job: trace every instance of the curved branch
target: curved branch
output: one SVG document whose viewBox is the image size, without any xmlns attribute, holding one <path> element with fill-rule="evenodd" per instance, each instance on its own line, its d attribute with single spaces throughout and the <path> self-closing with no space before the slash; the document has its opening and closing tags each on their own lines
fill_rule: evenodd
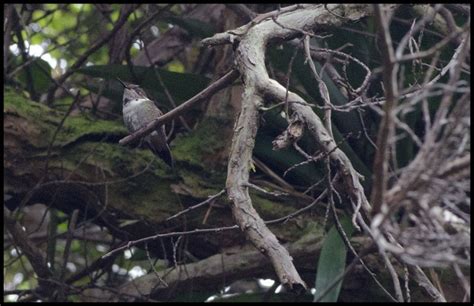
<svg viewBox="0 0 474 306">
<path fill-rule="evenodd" d="M 269 77 L 265 65 L 265 49 L 268 42 L 275 39 L 286 40 L 300 36 L 302 32 L 318 26 L 339 25 L 344 21 L 357 20 L 372 13 L 372 9 L 366 5 L 338 5 L 327 5 L 328 9 L 322 5 L 303 5 L 295 8 L 290 11 L 278 12 L 278 25 L 272 20 L 262 20 L 258 23 L 252 22 L 237 29 L 217 34 L 201 42 L 208 46 L 225 43 L 233 43 L 238 40 L 239 44 L 236 50 L 236 62 L 244 83 L 244 90 L 242 98 L 242 109 L 235 127 L 228 167 L 228 173 L 226 186 L 229 197 L 233 203 L 231 207 L 235 219 L 241 229 L 255 246 L 270 259 L 279 278 L 281 283 L 291 288 L 296 285 L 306 287 L 295 268 L 290 255 L 266 226 L 252 206 L 252 202 L 248 192 L 249 171 L 258 123 L 258 110 L 261 106 L 263 99 L 271 97 L 284 102 L 287 92 L 283 86 Z M 301 97 L 292 92 L 288 92 L 288 101 L 301 103 L 290 103 L 291 109 L 303 119 L 314 138 L 338 165 L 345 183 L 347 191 L 356 207 L 356 214 L 362 205 L 368 211 L 370 207 L 359 180 L 359 174 L 355 171 L 346 155 L 339 149 L 319 118 Z M 346 16 L 343 20 L 333 15 Z"/>
</svg>

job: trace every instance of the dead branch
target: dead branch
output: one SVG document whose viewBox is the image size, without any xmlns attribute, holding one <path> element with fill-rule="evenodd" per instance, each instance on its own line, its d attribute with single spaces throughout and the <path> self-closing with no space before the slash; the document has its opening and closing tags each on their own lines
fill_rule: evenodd
<svg viewBox="0 0 474 306">
<path fill-rule="evenodd" d="M 292 265 L 292 260 L 288 253 L 278 242 L 273 234 L 265 226 L 258 214 L 253 208 L 251 199 L 248 193 L 248 182 L 252 151 L 254 145 L 258 119 L 258 110 L 264 99 L 269 98 L 279 101 L 300 102 L 301 103 L 288 103 L 291 109 L 306 125 L 310 133 L 320 146 L 327 152 L 331 152 L 329 156 L 338 166 L 346 186 L 346 191 L 355 205 L 356 211 L 362 207 L 369 212 L 370 207 L 359 180 L 360 176 L 354 169 L 350 161 L 344 153 L 339 149 L 319 118 L 301 97 L 294 93 L 287 91 L 285 87 L 269 77 L 265 65 L 265 49 L 269 41 L 273 39 L 290 39 L 301 35 L 302 31 L 323 25 L 340 25 L 343 21 L 356 20 L 373 13 L 368 5 L 338 5 L 300 5 L 282 12 L 267 15 L 271 17 L 278 13 L 278 25 L 273 19 L 269 20 L 260 19 L 256 22 L 252 22 L 239 28 L 216 34 L 210 38 L 204 39 L 202 43 L 209 46 L 239 42 L 236 52 L 236 62 L 243 79 L 244 91 L 242 98 L 242 110 L 235 127 L 228 169 L 227 186 L 229 198 L 233 201 L 232 209 L 234 217 L 241 228 L 256 247 L 270 258 L 281 283 L 291 287 L 295 285 L 306 286 Z M 342 15 L 346 17 L 342 20 L 336 16 Z"/>
<path fill-rule="evenodd" d="M 226 252 L 212 256 L 208 258 L 195 263 L 184 264 L 169 268 L 163 271 L 158 271 L 159 275 L 151 273 L 126 283 L 121 287 L 119 291 L 132 296 L 169 294 L 170 288 L 176 288 L 172 295 L 176 295 L 188 290 L 190 284 L 197 290 L 201 286 L 207 290 L 214 288 L 217 292 L 222 286 L 222 279 L 225 278 L 226 282 L 230 282 L 246 277 L 254 277 L 267 274 L 272 275 L 271 270 L 271 266 L 266 258 L 259 251 L 251 250 L 242 250 L 237 252 Z M 288 249 L 300 265 L 306 262 L 312 262 L 314 258 L 320 251 L 322 244 L 322 237 L 318 235 L 308 235 L 307 237 L 303 237 L 298 241 L 288 245 Z M 360 248 L 369 244 L 368 239 L 359 237 L 351 239 L 352 243 Z M 100 297 L 104 300 L 110 301 L 113 296 L 106 292 Z M 161 280 L 165 281 L 168 287 L 163 284 Z M 233 270 L 233 274 L 228 272 Z"/>
</svg>

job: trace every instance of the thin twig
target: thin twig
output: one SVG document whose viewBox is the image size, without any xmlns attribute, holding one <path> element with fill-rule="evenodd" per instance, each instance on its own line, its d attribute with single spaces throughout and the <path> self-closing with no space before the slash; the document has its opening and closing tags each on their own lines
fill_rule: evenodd
<svg viewBox="0 0 474 306">
<path fill-rule="evenodd" d="M 384 116 L 381 122 L 377 138 L 377 149 L 374 160 L 373 168 L 374 178 L 373 180 L 374 184 L 371 197 L 372 213 L 374 215 L 379 212 L 383 201 L 387 186 L 387 181 L 389 142 L 392 138 L 394 133 L 394 115 L 392 110 L 396 105 L 398 97 L 398 85 L 396 77 L 399 66 L 395 62 L 395 54 L 392 45 L 392 41 L 389 29 L 389 21 L 386 14 L 383 9 L 382 5 L 374 5 L 376 20 L 380 30 L 379 34 L 382 41 L 382 56 L 384 64 L 383 69 L 383 82 L 385 90 L 386 102 L 384 105 Z"/>
<path fill-rule="evenodd" d="M 218 193 L 214 195 L 210 196 L 206 200 L 192 206 L 179 212 L 174 215 L 167 218 L 166 221 L 169 221 L 180 216 L 205 205 L 211 202 L 220 196 L 225 193 L 225 188 Z"/>
<path fill-rule="evenodd" d="M 71 246 L 73 238 L 73 233 L 76 227 L 79 213 L 79 209 L 75 209 L 72 214 L 69 224 L 67 236 L 63 254 L 63 263 L 60 272 L 59 281 L 60 283 L 64 283 L 64 279 L 67 271 L 67 266 L 68 260 L 70 253 Z M 65 295 L 66 295 L 65 291 L 66 287 L 62 286 L 60 288 L 60 299 L 64 301 L 65 301 Z"/>
<path fill-rule="evenodd" d="M 283 196 L 288 194 L 285 193 L 277 192 L 272 192 L 268 191 L 263 188 L 249 182 L 245 184 L 247 186 L 263 193 L 269 195 L 277 197 Z"/>
</svg>

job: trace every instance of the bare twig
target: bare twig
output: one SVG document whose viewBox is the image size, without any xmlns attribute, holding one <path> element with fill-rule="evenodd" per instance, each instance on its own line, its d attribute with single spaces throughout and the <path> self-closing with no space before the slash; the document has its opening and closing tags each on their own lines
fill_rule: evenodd
<svg viewBox="0 0 474 306">
<path fill-rule="evenodd" d="M 42 178 L 39 183 L 40 185 L 47 177 L 48 171 L 50 158 L 51 150 L 53 146 L 57 136 L 59 132 L 63 126 L 66 119 L 67 119 L 71 112 L 78 102 L 80 97 L 80 91 L 78 91 L 73 101 L 61 120 L 57 127 L 49 144 L 47 150 L 45 167 L 44 174 Z"/>
<path fill-rule="evenodd" d="M 156 68 L 155 64 L 150 64 L 156 69 L 153 69 L 157 78 L 158 78 L 160 84 L 163 88 L 166 95 L 169 101 L 173 108 L 176 108 L 176 104 L 172 96 L 168 90 L 168 89 L 163 81 L 161 76 Z M 179 119 L 184 128 L 189 132 L 191 129 L 183 117 L 184 116 L 179 116 Z M 147 50 L 146 53 L 148 53 Z"/>
<path fill-rule="evenodd" d="M 227 230 L 233 230 L 238 229 L 238 225 L 223 227 L 216 228 L 200 229 L 196 229 L 187 231 L 177 232 L 173 232 L 158 234 L 152 236 L 148 236 L 143 238 L 128 242 L 123 245 L 112 250 L 102 256 L 103 259 L 107 258 L 116 254 L 117 253 L 136 245 L 161 238 L 178 236 L 189 235 L 199 234 L 206 233 L 219 232 Z"/>
<path fill-rule="evenodd" d="M 323 99 L 324 105 L 328 105 L 328 106 L 332 105 L 327 87 L 322 78 L 318 73 L 311 57 L 310 50 L 310 40 L 309 36 L 305 36 L 304 41 L 304 47 L 306 56 L 306 60 L 309 64 L 312 72 L 315 79 L 318 84 L 319 91 L 322 99 Z M 324 121 L 325 126 L 330 136 L 333 137 L 331 116 L 332 112 L 331 107 L 327 107 L 325 110 Z M 322 74 L 324 66 L 321 69 L 321 74 Z"/>
<path fill-rule="evenodd" d="M 386 190 L 388 165 L 389 143 L 393 136 L 394 130 L 394 115 L 392 110 L 396 105 L 398 97 L 398 87 L 397 78 L 398 66 L 395 61 L 395 55 L 392 45 L 392 41 L 389 29 L 389 22 L 382 6 L 383 5 L 374 5 L 376 16 L 376 20 L 380 30 L 380 35 L 382 43 L 382 55 L 384 64 L 383 69 L 383 80 L 385 91 L 386 102 L 384 105 L 384 115 L 379 130 L 377 138 L 377 150 L 375 155 L 373 168 L 374 178 L 373 180 L 374 184 L 371 197 L 372 210 L 372 214 L 377 214 L 380 210 Z"/>
<path fill-rule="evenodd" d="M 414 266 L 408 265 L 409 271 L 410 271 L 412 276 L 421 287 L 423 287 L 434 300 L 434 302 L 448 302 L 442 293 L 436 289 L 436 288 L 431 282 L 424 272 L 423 271 L 419 266 Z"/>
<path fill-rule="evenodd" d="M 72 214 L 69 224 L 67 237 L 63 255 L 63 261 L 62 266 L 60 272 L 59 281 L 60 283 L 64 283 L 64 279 L 67 271 L 67 266 L 68 260 L 70 253 L 71 246 L 73 238 L 73 233 L 76 227 L 79 211 L 78 209 L 75 209 Z M 60 299 L 64 301 L 65 301 L 65 297 L 66 295 L 64 286 L 61 286 L 59 294 L 60 294 Z"/>
<path fill-rule="evenodd" d="M 210 196 L 206 200 L 192 206 L 179 212 L 174 215 L 167 218 L 166 220 L 168 221 L 175 218 L 179 217 L 181 215 L 188 213 L 188 212 L 203 206 L 211 202 L 220 196 L 225 193 L 225 190 L 221 190 L 220 192 L 214 195 Z"/>
<path fill-rule="evenodd" d="M 247 182 L 247 186 L 252 188 L 267 195 L 269 195 L 277 197 L 288 195 L 286 193 L 282 193 L 277 191 L 278 192 L 272 192 L 268 191 L 263 188 L 249 182 L 248 184 Z"/>
</svg>

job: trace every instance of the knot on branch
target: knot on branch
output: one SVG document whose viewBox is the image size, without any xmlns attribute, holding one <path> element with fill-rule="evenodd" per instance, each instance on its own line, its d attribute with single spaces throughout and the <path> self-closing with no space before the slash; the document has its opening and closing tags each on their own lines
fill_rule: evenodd
<svg viewBox="0 0 474 306">
<path fill-rule="evenodd" d="M 276 139 L 272 142 L 273 150 L 279 150 L 287 147 L 298 141 L 302 137 L 304 129 L 304 122 L 300 119 L 298 115 L 294 115 L 290 121 L 290 123 L 286 130 L 281 134 L 275 138 Z"/>
</svg>

